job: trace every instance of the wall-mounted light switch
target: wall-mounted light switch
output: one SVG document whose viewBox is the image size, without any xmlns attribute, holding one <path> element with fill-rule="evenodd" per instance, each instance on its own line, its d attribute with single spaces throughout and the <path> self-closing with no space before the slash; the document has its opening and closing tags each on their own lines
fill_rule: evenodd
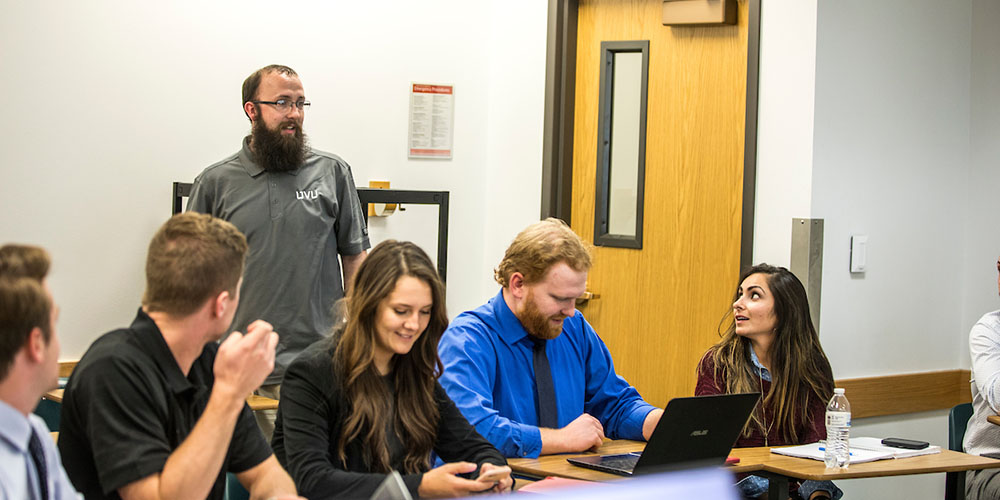
<svg viewBox="0 0 1000 500">
<path fill-rule="evenodd" d="M 866 271 L 867 265 L 867 251 L 868 235 L 852 235 L 851 240 L 850 269 L 850 273 L 862 273 Z"/>
</svg>

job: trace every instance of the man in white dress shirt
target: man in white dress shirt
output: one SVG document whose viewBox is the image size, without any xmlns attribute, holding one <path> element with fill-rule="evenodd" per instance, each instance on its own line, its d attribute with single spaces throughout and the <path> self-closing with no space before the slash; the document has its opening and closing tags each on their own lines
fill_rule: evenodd
<svg viewBox="0 0 1000 500">
<path fill-rule="evenodd" d="M 966 453 L 977 455 L 988 453 L 1000 453 L 1000 427 L 987 421 L 987 417 L 1000 413 L 1000 309 L 986 314 L 974 325 L 970 333 L 969 342 L 972 365 L 971 390 L 973 399 L 974 415 L 969 421 L 963 444 Z M 987 469 L 979 471 L 970 471 L 967 476 L 966 487 L 966 499 L 971 500 L 1000 498 L 1000 469 Z M 998 290 L 1000 290 L 1000 257 L 997 262 L 998 276 Z"/>
</svg>

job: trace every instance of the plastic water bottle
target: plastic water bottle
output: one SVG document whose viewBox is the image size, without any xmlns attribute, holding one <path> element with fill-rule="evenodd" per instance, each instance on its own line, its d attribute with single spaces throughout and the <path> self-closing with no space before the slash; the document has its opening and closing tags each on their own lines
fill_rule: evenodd
<svg viewBox="0 0 1000 500">
<path fill-rule="evenodd" d="M 847 468 L 850 461 L 849 434 L 851 423 L 851 407 L 845 395 L 845 388 L 835 388 L 833 396 L 827 406 L 825 418 L 826 422 L 827 438 L 825 445 L 824 459 L 827 469 L 836 467 Z"/>
</svg>

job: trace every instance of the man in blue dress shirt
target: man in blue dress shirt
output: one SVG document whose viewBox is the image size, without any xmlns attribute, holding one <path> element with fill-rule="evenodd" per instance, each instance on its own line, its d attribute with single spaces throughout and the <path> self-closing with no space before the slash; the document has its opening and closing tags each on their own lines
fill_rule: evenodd
<svg viewBox="0 0 1000 500">
<path fill-rule="evenodd" d="M 32 413 L 44 393 L 58 386 L 58 366 L 59 344 L 55 329 L 58 311 L 45 278 L 50 265 L 48 254 L 38 246 L 6 245 L 0 248 L 0 498 L 9 499 L 61 500 L 79 498 L 62 467 L 58 452 L 42 419 Z"/>
<path fill-rule="evenodd" d="M 615 373 L 609 350 L 575 306 L 575 299 L 583 294 L 592 258 L 586 245 L 564 222 L 552 218 L 533 224 L 521 232 L 510 245 L 494 276 L 503 289 L 483 306 L 457 316 L 440 340 L 439 353 L 445 368 L 440 382 L 474 427 L 508 457 L 535 457 L 544 454 L 585 451 L 599 446 L 604 438 L 646 440 L 655 428 L 663 411 L 645 402 L 633 387 Z"/>
</svg>

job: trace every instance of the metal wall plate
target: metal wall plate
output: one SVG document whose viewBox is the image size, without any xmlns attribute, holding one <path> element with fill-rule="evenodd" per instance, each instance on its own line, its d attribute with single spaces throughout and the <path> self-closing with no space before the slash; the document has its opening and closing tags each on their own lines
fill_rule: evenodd
<svg viewBox="0 0 1000 500">
<path fill-rule="evenodd" d="M 819 332 L 822 279 L 824 219 L 792 218 L 791 258 L 789 270 L 799 278 L 806 290 L 810 307 L 810 313 L 815 329 Z"/>
</svg>

